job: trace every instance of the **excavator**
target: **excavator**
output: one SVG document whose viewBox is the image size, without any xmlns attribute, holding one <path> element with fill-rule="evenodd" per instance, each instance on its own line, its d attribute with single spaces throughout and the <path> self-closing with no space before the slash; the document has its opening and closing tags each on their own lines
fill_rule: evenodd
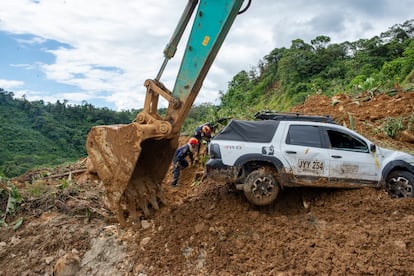
<svg viewBox="0 0 414 276">
<path fill-rule="evenodd" d="M 139 211 L 145 218 L 151 215 L 151 210 L 159 210 L 161 204 L 166 204 L 166 199 L 161 188 L 161 184 L 167 173 L 178 145 L 178 141 L 183 122 L 187 116 L 202 86 L 204 80 L 222 44 L 237 16 L 247 10 L 251 4 L 250 0 L 243 6 L 244 0 L 189 0 L 182 14 L 171 38 L 164 50 L 164 60 L 155 79 L 147 79 L 144 83 L 146 90 L 144 105 L 142 111 L 138 113 L 134 121 L 128 124 L 95 126 L 91 128 L 86 139 L 87 159 L 87 171 L 96 174 L 103 183 L 108 207 L 113 212 L 121 226 L 127 225 L 129 221 L 137 219 Z M 179 43 L 191 18 L 194 19 L 172 92 L 161 83 L 161 76 L 168 62 L 175 54 Z M 158 104 L 161 96 L 168 104 L 165 114 L 160 114 Z"/>
</svg>

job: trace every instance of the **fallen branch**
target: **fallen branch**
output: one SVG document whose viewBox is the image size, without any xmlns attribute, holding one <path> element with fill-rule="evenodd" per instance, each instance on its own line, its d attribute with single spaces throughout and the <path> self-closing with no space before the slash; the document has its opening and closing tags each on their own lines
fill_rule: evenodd
<svg viewBox="0 0 414 276">
<path fill-rule="evenodd" d="M 80 170 L 69 171 L 64 173 L 52 175 L 48 176 L 47 179 L 52 179 L 59 178 L 73 174 L 77 174 L 82 173 L 86 171 L 86 169 L 78 169 Z"/>
</svg>

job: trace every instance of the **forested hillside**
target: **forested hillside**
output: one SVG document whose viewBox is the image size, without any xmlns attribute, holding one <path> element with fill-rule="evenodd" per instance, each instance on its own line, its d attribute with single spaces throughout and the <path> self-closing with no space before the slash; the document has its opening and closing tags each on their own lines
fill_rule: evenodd
<svg viewBox="0 0 414 276">
<path fill-rule="evenodd" d="M 244 70 L 235 75 L 229 84 L 228 89 L 221 97 L 221 103 L 220 116 L 250 116 L 258 110 L 267 109 L 287 110 L 294 105 L 302 104 L 309 95 L 317 93 L 329 96 L 341 93 L 351 94 L 355 95 L 364 91 L 380 91 L 413 90 L 414 74 L 414 20 L 410 20 L 400 24 L 394 25 L 387 31 L 378 36 L 368 39 L 363 39 L 353 42 L 346 41 L 339 44 L 330 44 L 330 38 L 322 35 L 308 42 L 299 39 L 293 40 L 290 48 L 276 48 L 263 58 L 254 69 Z"/>
<path fill-rule="evenodd" d="M 12 177 L 22 174 L 28 170 L 40 166 L 53 166 L 68 162 L 75 161 L 87 155 L 85 146 L 86 136 L 92 126 L 99 125 L 107 125 L 129 123 L 134 120 L 140 110 L 131 110 L 118 112 L 104 108 L 97 108 L 88 103 L 72 106 L 66 102 L 46 103 L 42 101 L 29 101 L 24 98 L 15 98 L 13 93 L 0 88 L 0 142 L 0 176 Z M 208 118 L 214 118 L 210 115 L 218 108 L 207 104 L 203 104 L 192 109 L 184 125 L 184 133 L 191 134 L 197 124 Z M 160 110 L 161 114 L 166 110 Z"/>
<path fill-rule="evenodd" d="M 202 122 L 215 120 L 222 117 L 251 118 L 259 110 L 268 109 L 286 111 L 294 105 L 302 104 L 308 96 L 316 93 L 330 96 L 339 93 L 354 95 L 367 91 L 374 92 L 412 91 L 414 86 L 414 19 L 391 27 L 388 31 L 372 38 L 331 45 L 329 37 L 321 35 L 308 42 L 299 39 L 293 40 L 290 48 L 276 48 L 261 59 L 256 67 L 244 70 L 235 75 L 229 83 L 227 91 L 221 92 L 221 102 L 219 106 L 204 104 L 193 108 L 183 126 L 183 133 L 191 134 L 196 125 Z M 95 125 L 108 124 L 129 123 L 136 117 L 137 110 L 117 112 L 104 108 L 98 108 L 86 103 L 79 106 L 70 106 L 66 102 L 46 103 L 42 101 L 31 102 L 25 99 L 15 99 L 13 92 L 0 89 L 0 176 L 12 177 L 23 173 L 27 170 L 37 166 L 51 166 L 76 160 L 86 155 L 85 144 L 86 136 L 90 128 Z"/>
<path fill-rule="evenodd" d="M 8 177 L 16 176 L 36 166 L 50 166 L 76 160 L 86 155 L 85 144 L 86 135 L 90 128 L 95 125 L 105 124 L 128 123 L 135 117 L 135 112 L 117 112 L 106 109 L 96 108 L 89 104 L 85 104 L 81 106 L 70 106 L 65 102 L 57 102 L 52 104 L 41 101 L 30 102 L 25 99 L 15 99 L 13 93 L 0 89 L 0 142 L 0 173 Z"/>
</svg>

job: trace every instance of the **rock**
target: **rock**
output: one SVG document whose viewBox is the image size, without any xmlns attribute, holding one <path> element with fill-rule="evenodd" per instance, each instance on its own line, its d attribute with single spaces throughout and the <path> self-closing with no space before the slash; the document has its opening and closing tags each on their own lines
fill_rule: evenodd
<svg viewBox="0 0 414 276">
<path fill-rule="evenodd" d="M 205 227 L 205 224 L 203 223 L 198 223 L 200 224 L 195 225 L 195 233 L 199 233 L 203 231 Z"/>
<path fill-rule="evenodd" d="M 400 133 L 400 135 L 399 140 L 404 142 L 413 143 L 414 143 L 414 134 L 406 130 L 405 130 Z"/>
<path fill-rule="evenodd" d="M 59 258 L 54 267 L 53 274 L 55 276 L 73 276 L 77 274 L 80 269 L 80 259 L 78 255 L 73 253 L 68 253 L 63 256 L 63 257 Z"/>
<path fill-rule="evenodd" d="M 149 243 L 151 239 L 150 237 L 145 237 L 147 238 L 143 238 L 140 243 L 140 246 L 143 247 Z"/>
<path fill-rule="evenodd" d="M 10 242 L 12 246 L 14 246 L 20 243 L 21 241 L 19 237 L 14 236 L 11 238 L 11 242 Z"/>
<path fill-rule="evenodd" d="M 126 246 L 119 242 L 116 236 L 111 236 L 107 237 L 103 237 L 95 238 L 91 240 L 91 248 L 84 255 L 81 264 L 81 269 L 78 275 L 120 275 L 119 271 L 117 271 L 117 267 L 122 264 L 125 260 L 127 256 L 126 251 Z"/>
<path fill-rule="evenodd" d="M 52 263 L 54 259 L 54 257 L 50 256 L 45 258 L 45 263 L 48 265 Z"/>
<path fill-rule="evenodd" d="M 133 268 L 133 272 L 136 273 L 140 273 L 144 272 L 145 266 L 142 264 L 140 263 L 134 266 L 136 267 Z"/>
<path fill-rule="evenodd" d="M 141 223 L 141 225 L 143 229 L 147 229 L 151 227 L 151 223 L 146 220 L 142 220 Z"/>
<path fill-rule="evenodd" d="M 407 246 L 407 244 L 403 241 L 399 240 L 395 240 L 397 241 L 394 241 L 394 245 L 398 248 L 404 250 L 406 250 Z"/>
</svg>

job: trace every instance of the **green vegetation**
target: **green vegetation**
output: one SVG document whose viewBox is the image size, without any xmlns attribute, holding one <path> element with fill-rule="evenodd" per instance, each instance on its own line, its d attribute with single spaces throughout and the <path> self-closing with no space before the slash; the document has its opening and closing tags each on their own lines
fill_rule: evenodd
<svg viewBox="0 0 414 276">
<path fill-rule="evenodd" d="M 227 91 L 220 93 L 221 105 L 204 104 L 193 107 L 183 125 L 183 134 L 191 135 L 197 125 L 206 122 L 216 122 L 220 118 L 229 118 L 233 117 L 249 119 L 259 110 L 272 110 L 287 111 L 292 106 L 303 103 L 308 96 L 315 93 L 331 96 L 340 93 L 356 95 L 362 92 L 375 92 L 380 91 L 390 93 L 413 90 L 414 84 L 414 19 L 392 27 L 387 31 L 370 39 L 363 39 L 353 42 L 345 42 L 338 44 L 330 44 L 331 38 L 321 35 L 307 43 L 300 39 L 293 40 L 290 48 L 276 48 L 258 62 L 257 66 L 237 73 L 229 83 Z M 125 123 L 131 122 L 138 112 L 137 110 L 117 112 L 105 108 L 101 109 L 86 103 L 78 106 L 69 106 L 67 102 L 45 103 L 41 101 L 30 102 L 25 99 L 15 99 L 13 93 L 0 89 L 0 171 L 0 176 L 11 177 L 19 175 L 35 167 L 47 167 L 73 161 L 86 156 L 85 143 L 87 133 L 92 126 Z M 395 135 L 401 124 L 397 119 L 391 119 L 384 124 L 383 131 L 389 135 Z M 351 128 L 354 120 L 350 115 Z"/>
<path fill-rule="evenodd" d="M 395 118 L 387 117 L 384 122 L 381 128 L 382 132 L 389 136 L 389 137 L 394 138 L 396 137 L 397 133 L 405 129 L 411 128 L 410 127 L 412 123 L 408 123 L 407 128 L 405 128 L 403 121 L 404 121 L 403 117 L 397 117 Z"/>
<path fill-rule="evenodd" d="M 0 142 L 0 175 L 11 177 L 19 175 L 37 166 L 53 166 L 78 159 L 86 155 L 85 142 L 87 133 L 92 126 L 106 124 L 129 123 L 135 118 L 136 112 L 116 112 L 105 108 L 101 109 L 95 108 L 91 105 L 86 103 L 80 106 L 69 106 L 67 102 L 51 104 L 46 104 L 42 101 L 29 102 L 25 99 L 15 99 L 13 93 L 0 89 Z"/>
<path fill-rule="evenodd" d="M 17 229 L 23 224 L 24 218 L 20 215 L 29 210 L 40 209 L 45 211 L 50 210 L 50 206 L 58 205 L 58 206 L 63 206 L 65 205 L 59 205 L 62 202 L 66 202 L 70 197 L 72 199 L 80 193 L 84 191 L 71 180 L 65 179 L 57 179 L 52 182 L 45 181 L 45 179 L 35 179 L 30 183 L 26 183 L 26 187 L 21 186 L 17 187 L 8 179 L 4 177 L 0 177 L 0 229 L 3 227 Z M 81 214 L 85 212 L 85 222 L 89 222 L 92 206 L 82 207 L 77 211 Z"/>
<path fill-rule="evenodd" d="M 18 205 L 22 202 L 22 198 L 16 186 L 12 185 L 6 178 L 0 177 L 0 226 L 7 226 L 6 220 L 8 216 L 13 216 L 16 212 L 18 208 Z M 16 229 L 20 226 L 23 221 L 23 218 L 18 218 L 13 224 Z"/>
<path fill-rule="evenodd" d="M 355 94 L 380 91 L 386 92 L 412 90 L 414 86 L 414 20 L 409 20 L 402 24 L 398 24 L 392 27 L 388 31 L 369 39 L 363 39 L 353 42 L 345 42 L 338 44 L 330 44 L 330 38 L 326 36 L 318 36 L 309 43 L 299 39 L 293 40 L 290 48 L 277 48 L 273 50 L 261 60 L 256 68 L 252 68 L 248 71 L 242 71 L 235 75 L 229 84 L 227 92 L 221 94 L 220 116 L 229 116 L 248 117 L 260 110 L 273 110 L 286 111 L 292 106 L 303 103 L 308 96 L 315 93 L 331 96 L 340 93 Z"/>
</svg>

